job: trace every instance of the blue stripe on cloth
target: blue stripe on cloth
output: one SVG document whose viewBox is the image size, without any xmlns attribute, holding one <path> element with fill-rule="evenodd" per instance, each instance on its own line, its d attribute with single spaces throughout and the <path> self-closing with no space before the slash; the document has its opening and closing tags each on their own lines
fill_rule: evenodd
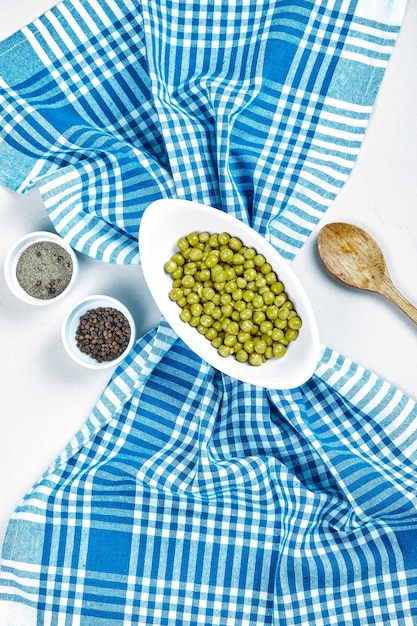
<svg viewBox="0 0 417 626">
<path fill-rule="evenodd" d="M 85 424 L 18 507 L 9 524 L 3 548 L 0 581 L 0 617 L 6 626 L 35 624 L 97 626 L 145 624 L 171 626 L 205 624 L 225 626 L 288 625 L 410 626 L 417 618 L 416 505 L 417 405 L 389 384 L 325 346 L 314 376 L 297 390 L 266 390 L 226 377 L 192 354 L 162 318 L 158 326 L 139 340 L 126 360 L 119 366 Z M 183 197 L 216 206 L 253 225 L 291 261 L 348 178 L 361 146 L 378 88 L 395 42 L 405 6 L 403 1 L 246 0 L 213 3 L 165 1 L 66 0 L 0 45 L 0 182 L 21 191 L 39 187 L 54 225 L 79 251 L 110 262 L 140 263 L 136 235 L 144 208 L 158 197 Z"/>
</svg>

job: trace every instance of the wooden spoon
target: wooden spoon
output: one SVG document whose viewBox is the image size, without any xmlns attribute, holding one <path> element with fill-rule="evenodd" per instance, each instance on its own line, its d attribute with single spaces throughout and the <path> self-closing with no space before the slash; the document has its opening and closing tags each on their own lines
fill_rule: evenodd
<svg viewBox="0 0 417 626">
<path fill-rule="evenodd" d="M 318 249 L 320 256 L 328 270 L 341 281 L 356 288 L 378 293 L 388 299 L 403 311 L 417 325 L 417 310 L 395 287 L 389 275 L 384 257 L 380 248 L 373 238 L 366 232 L 357 226 L 351 224 L 338 222 L 325 225 L 318 234 Z"/>
</svg>

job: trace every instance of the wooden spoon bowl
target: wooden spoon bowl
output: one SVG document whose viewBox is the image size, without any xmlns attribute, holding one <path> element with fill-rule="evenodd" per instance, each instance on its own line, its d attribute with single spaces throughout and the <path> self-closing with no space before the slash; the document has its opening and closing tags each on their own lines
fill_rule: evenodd
<svg viewBox="0 0 417 626">
<path fill-rule="evenodd" d="M 417 323 L 417 310 L 395 287 L 390 277 L 382 251 L 374 239 L 365 231 L 356 225 L 340 222 L 326 224 L 318 234 L 318 249 L 320 257 L 330 273 L 343 282 L 353 287 L 378 293 L 392 302 L 404 312 L 413 322 Z"/>
</svg>

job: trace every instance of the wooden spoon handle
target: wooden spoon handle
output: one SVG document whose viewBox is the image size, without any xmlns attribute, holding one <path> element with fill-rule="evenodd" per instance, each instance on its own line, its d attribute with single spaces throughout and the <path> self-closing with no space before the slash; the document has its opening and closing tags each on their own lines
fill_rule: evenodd
<svg viewBox="0 0 417 626">
<path fill-rule="evenodd" d="M 417 324 L 417 308 L 412 305 L 398 290 L 392 282 L 390 278 L 386 277 L 381 288 L 380 293 L 393 303 L 409 317 L 413 322 Z"/>
</svg>

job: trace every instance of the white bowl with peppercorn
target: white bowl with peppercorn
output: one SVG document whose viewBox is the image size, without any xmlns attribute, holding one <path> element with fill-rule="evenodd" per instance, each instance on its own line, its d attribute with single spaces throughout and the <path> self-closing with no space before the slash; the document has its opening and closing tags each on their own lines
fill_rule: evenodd
<svg viewBox="0 0 417 626">
<path fill-rule="evenodd" d="M 7 253 L 4 265 L 4 272 L 6 283 L 13 294 L 23 302 L 34 305 L 45 305 L 53 303 L 61 299 L 70 291 L 77 279 L 79 270 L 77 258 L 72 248 L 57 234 L 46 231 L 37 231 L 29 233 L 17 240 Z"/>
<path fill-rule="evenodd" d="M 133 346 L 135 339 L 135 323 L 132 315 L 126 306 L 118 300 L 112 297 L 104 295 L 94 295 L 83 299 L 73 306 L 66 316 L 62 326 L 62 340 L 65 348 L 70 357 L 78 364 L 91 369 L 102 369 L 115 366 L 125 358 Z"/>
</svg>

